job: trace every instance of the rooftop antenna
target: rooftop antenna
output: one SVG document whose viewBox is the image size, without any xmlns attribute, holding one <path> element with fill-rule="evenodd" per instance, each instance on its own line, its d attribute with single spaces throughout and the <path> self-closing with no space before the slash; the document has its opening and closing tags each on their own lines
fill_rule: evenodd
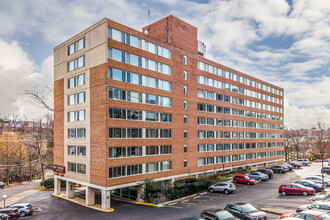
<svg viewBox="0 0 330 220">
<path fill-rule="evenodd" d="M 152 11 L 148 10 L 148 24 L 150 24 L 150 12 Z"/>
</svg>

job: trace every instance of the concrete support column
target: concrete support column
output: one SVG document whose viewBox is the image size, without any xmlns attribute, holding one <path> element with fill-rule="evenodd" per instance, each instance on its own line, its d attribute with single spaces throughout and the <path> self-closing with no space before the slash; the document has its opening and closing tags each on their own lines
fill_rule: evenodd
<svg viewBox="0 0 330 220">
<path fill-rule="evenodd" d="M 95 189 L 90 187 L 86 186 L 86 199 L 85 197 L 86 201 L 86 205 L 94 205 L 95 203 Z"/>
<path fill-rule="evenodd" d="M 111 200 L 110 190 L 102 190 L 101 193 L 101 205 L 102 209 L 107 210 L 111 209 L 110 208 L 110 204 Z"/>
<path fill-rule="evenodd" d="M 137 202 L 144 202 L 141 198 L 142 194 L 143 196 L 144 190 L 144 186 L 142 185 L 138 185 L 137 188 Z"/>
<path fill-rule="evenodd" d="M 75 184 L 72 182 L 67 181 L 66 184 L 67 188 L 66 186 L 66 197 L 70 199 L 74 197 L 75 188 Z"/>
<path fill-rule="evenodd" d="M 61 180 L 56 177 L 54 177 L 54 194 L 56 195 L 60 195 L 61 193 Z"/>
</svg>

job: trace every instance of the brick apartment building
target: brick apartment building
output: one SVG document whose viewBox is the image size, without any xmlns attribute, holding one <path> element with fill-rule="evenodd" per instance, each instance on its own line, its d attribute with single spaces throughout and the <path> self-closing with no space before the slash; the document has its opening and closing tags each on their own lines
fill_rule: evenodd
<svg viewBox="0 0 330 220">
<path fill-rule="evenodd" d="M 191 177 L 198 177 L 211 174 L 217 171 L 243 167 L 255 168 L 283 163 L 283 89 L 279 87 L 204 58 L 205 46 L 197 38 L 197 28 L 173 16 L 169 16 L 143 28 L 141 32 L 105 18 L 54 48 L 55 138 L 54 162 L 56 166 L 55 185 L 55 194 L 60 194 L 60 180 L 67 180 L 66 196 L 71 199 L 74 195 L 74 184 L 86 185 L 86 205 L 95 204 L 95 191 L 101 191 L 102 209 L 110 209 L 110 199 L 112 194 L 134 189 L 137 201 L 142 190 L 141 183 L 145 178 L 152 178 L 169 184 L 177 179 Z"/>
</svg>

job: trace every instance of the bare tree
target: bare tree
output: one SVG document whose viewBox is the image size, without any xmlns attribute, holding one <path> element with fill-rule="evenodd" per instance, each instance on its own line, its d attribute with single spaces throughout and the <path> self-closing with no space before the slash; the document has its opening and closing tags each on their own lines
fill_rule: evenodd
<svg viewBox="0 0 330 220">
<path fill-rule="evenodd" d="M 324 127 L 324 125 L 323 125 L 319 122 L 316 129 L 315 127 L 313 130 L 313 134 L 314 140 L 313 145 L 314 145 L 312 149 L 314 155 L 318 155 L 321 157 L 322 163 L 322 186 L 324 186 L 324 174 L 323 169 L 324 155 L 328 153 L 328 149 L 330 144 L 330 135 L 328 131 Z"/>
<path fill-rule="evenodd" d="M 295 150 L 297 159 L 299 159 L 299 154 L 304 143 L 307 139 L 308 130 L 304 129 L 298 129 L 294 130 L 290 130 L 290 140 L 292 148 Z"/>
<path fill-rule="evenodd" d="M 50 103 L 53 103 L 53 101 L 49 98 L 52 97 L 53 91 L 48 87 L 44 88 L 46 89 L 40 89 L 37 85 L 31 89 L 25 89 L 24 91 L 25 95 L 29 96 L 31 98 L 40 105 L 39 106 L 39 107 L 44 108 L 51 112 L 54 112 L 54 110 Z"/>
</svg>

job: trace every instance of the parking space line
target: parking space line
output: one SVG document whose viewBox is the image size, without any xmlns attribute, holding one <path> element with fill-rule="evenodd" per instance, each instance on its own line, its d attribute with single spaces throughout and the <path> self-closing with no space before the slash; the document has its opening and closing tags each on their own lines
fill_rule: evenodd
<svg viewBox="0 0 330 220">
<path fill-rule="evenodd" d="M 170 206 L 178 204 L 176 203 L 178 202 L 174 203 L 168 204 Z"/>
<path fill-rule="evenodd" d="M 193 199 L 196 199 L 201 197 L 199 196 L 195 196 L 197 197 L 193 197 Z"/>
<path fill-rule="evenodd" d="M 184 203 L 190 200 L 191 199 L 189 199 L 181 201 L 181 203 Z"/>
</svg>

